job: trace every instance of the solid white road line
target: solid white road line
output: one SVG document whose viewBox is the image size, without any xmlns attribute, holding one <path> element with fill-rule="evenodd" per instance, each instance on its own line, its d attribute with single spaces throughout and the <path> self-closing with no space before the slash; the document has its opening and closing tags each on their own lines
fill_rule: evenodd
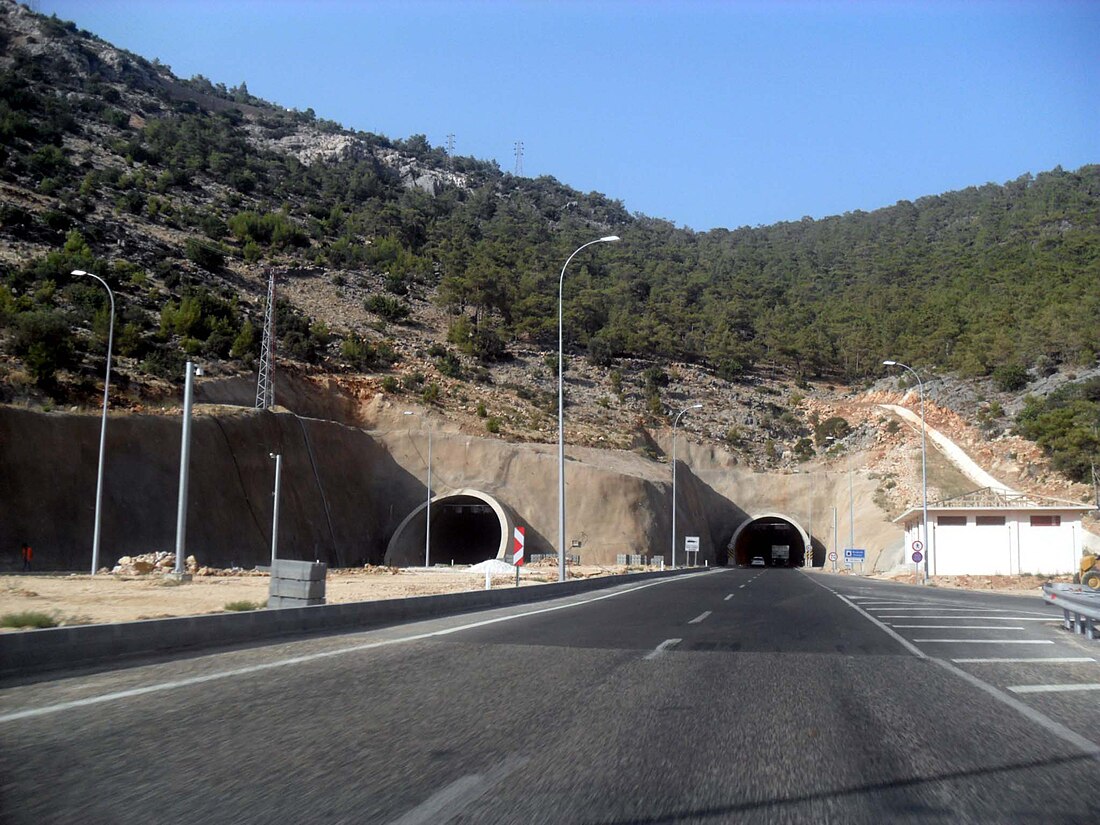
<svg viewBox="0 0 1100 825">
<path fill-rule="evenodd" d="M 729 593 L 724 599 L 724 601 L 728 601 L 732 599 L 734 595 L 733 593 Z"/>
<path fill-rule="evenodd" d="M 1000 609 L 987 609 L 971 607 L 961 607 L 930 606 L 926 607 L 883 607 L 867 608 L 873 612 L 892 611 L 898 613 L 917 613 L 930 611 L 947 612 L 954 612 L 952 611 L 979 613 L 983 615 L 996 613 L 1013 612 L 1008 610 Z M 1036 611 L 1027 611 L 1034 615 L 1044 615 Z"/>
<path fill-rule="evenodd" d="M 1021 694 L 1074 692 L 1079 691 L 1095 691 L 1100 690 L 1100 684 L 1094 683 L 1089 684 L 1064 684 L 1042 685 L 1031 685 L 1009 686 L 1008 690 Z"/>
<path fill-rule="evenodd" d="M 1061 623 L 1061 619 L 1056 617 L 1003 616 L 985 615 L 940 615 L 934 616 L 916 615 L 892 615 L 879 615 L 878 618 L 883 619 L 936 620 L 972 620 L 999 621 L 1003 620 L 1012 621 L 1048 622 Z"/>
<path fill-rule="evenodd" d="M 450 628 L 361 644 L 254 665 L 104 694 L 37 708 L 31 708 L 0 715 L 0 724 L 123 699 L 216 681 L 378 648 L 458 633 L 463 631 L 531 616 L 577 607 L 631 593 L 656 585 L 684 580 L 678 577 L 669 577 L 579 601 L 473 622 Z"/>
<path fill-rule="evenodd" d="M 950 661 L 957 663 L 1056 663 L 1060 664 L 1079 663 L 1094 663 L 1098 660 L 1088 657 L 1032 657 L 1010 658 L 955 658 Z"/>
<path fill-rule="evenodd" d="M 1022 640 L 1000 639 L 926 639 L 921 638 L 912 640 L 916 643 L 950 643 L 973 644 L 1020 644 L 1043 645 L 1051 645 L 1055 643 L 1050 640 Z"/>
<path fill-rule="evenodd" d="M 926 654 L 898 633 L 843 595 L 833 590 L 824 584 L 809 576 L 810 580 L 817 584 L 839 598 L 847 605 L 859 613 L 878 627 L 917 657 L 923 659 L 928 658 Z"/>
<path fill-rule="evenodd" d="M 700 623 L 706 619 L 707 617 L 711 615 L 712 611 L 706 611 L 701 614 L 687 623 L 692 624 L 696 624 Z"/>
<path fill-rule="evenodd" d="M 913 625 L 891 624 L 892 627 L 900 629 L 961 629 L 1002 630 L 1021 631 L 1025 629 L 1021 626 L 983 626 L 961 625 Z"/>
<path fill-rule="evenodd" d="M 671 639 L 668 639 L 659 644 L 656 648 L 645 656 L 644 659 L 649 660 L 657 658 L 669 648 L 676 645 L 682 640 L 679 638 L 675 638 Z"/>
</svg>

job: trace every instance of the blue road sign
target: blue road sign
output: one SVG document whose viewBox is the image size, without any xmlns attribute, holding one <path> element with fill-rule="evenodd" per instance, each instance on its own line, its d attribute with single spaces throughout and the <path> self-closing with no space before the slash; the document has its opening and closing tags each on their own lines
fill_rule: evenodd
<svg viewBox="0 0 1100 825">
<path fill-rule="evenodd" d="M 850 548 L 844 550 L 845 559 L 856 560 L 864 560 L 866 555 L 866 549 L 854 549 Z"/>
</svg>

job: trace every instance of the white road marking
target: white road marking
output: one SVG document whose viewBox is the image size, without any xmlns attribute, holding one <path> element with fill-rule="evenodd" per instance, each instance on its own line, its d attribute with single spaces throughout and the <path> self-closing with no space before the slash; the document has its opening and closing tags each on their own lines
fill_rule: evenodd
<svg viewBox="0 0 1100 825">
<path fill-rule="evenodd" d="M 1061 739 L 1073 745 L 1085 754 L 1093 758 L 1100 758 L 1100 746 L 1095 743 L 1001 690 L 943 659 L 930 657 L 884 624 L 839 593 L 809 576 L 812 581 L 838 597 L 867 618 L 921 659 L 927 659 L 984 692 Z"/>
<path fill-rule="evenodd" d="M 711 615 L 712 611 L 706 611 L 701 614 L 687 623 L 692 624 L 696 624 L 700 623 L 706 619 L 707 617 Z"/>
<path fill-rule="evenodd" d="M 976 644 L 1019 644 L 1042 645 L 1051 645 L 1055 643 L 1050 640 L 1023 640 L 1001 639 L 922 639 L 912 640 L 917 643 L 945 643 Z"/>
<path fill-rule="evenodd" d="M 1055 617 L 1006 616 L 982 615 L 942 615 L 932 616 L 894 615 L 879 615 L 878 618 L 883 619 L 936 620 L 974 620 L 997 621 L 1005 620 L 1010 621 L 1053 622 L 1060 623 L 1062 619 Z"/>
<path fill-rule="evenodd" d="M 516 757 L 512 756 L 483 774 L 474 774 L 463 777 L 449 784 L 434 794 L 422 803 L 399 818 L 392 821 L 391 825 L 425 825 L 429 823 L 442 825 L 458 816 L 465 807 L 500 783 L 529 760 L 525 757 Z"/>
<path fill-rule="evenodd" d="M 837 596 L 847 605 L 865 617 L 917 657 L 922 659 L 929 658 L 926 654 L 895 631 L 849 599 L 809 576 L 811 581 Z"/>
<path fill-rule="evenodd" d="M 1088 691 L 1093 691 L 1100 690 L 1100 684 L 1094 683 L 1089 684 L 1062 684 L 1040 685 L 1031 685 L 1009 686 L 1008 690 L 1021 694 L 1065 692 Z"/>
<path fill-rule="evenodd" d="M 674 646 L 683 640 L 679 638 L 674 638 L 672 639 L 668 639 L 661 643 L 652 651 L 643 658 L 647 660 L 655 659 L 665 652 L 667 648 Z"/>
<path fill-rule="evenodd" d="M 343 648 L 302 655 L 280 660 L 104 694 L 36 708 L 31 708 L 0 715 L 0 724 L 17 720 L 47 715 L 77 708 L 89 706 L 216 681 L 388 646 L 448 635 L 503 622 L 580 606 L 630 593 L 653 586 L 684 580 L 679 577 L 669 577 L 579 601 L 547 607 L 516 614 L 492 618 L 440 630 L 355 645 Z"/>
<path fill-rule="evenodd" d="M 733 593 L 729 593 L 724 599 L 724 601 L 728 601 L 732 599 L 734 595 Z"/>
<path fill-rule="evenodd" d="M 1003 609 L 989 609 L 970 607 L 958 607 L 930 606 L 928 607 L 883 607 L 867 608 L 873 612 L 892 611 L 898 613 L 917 613 L 930 611 L 949 612 L 955 611 L 966 612 L 977 612 L 984 615 L 995 613 L 1013 612 Z M 1033 615 L 1044 615 L 1036 611 L 1026 611 Z"/>
<path fill-rule="evenodd" d="M 1025 629 L 1021 626 L 983 626 L 961 625 L 913 625 L 891 624 L 892 627 L 900 629 L 967 629 L 996 630 L 1002 630 L 1021 631 Z"/>
<path fill-rule="evenodd" d="M 739 589 L 742 589 L 747 585 L 743 584 L 739 586 Z"/>
<path fill-rule="evenodd" d="M 1094 663 L 1098 660 L 1088 657 L 1024 657 L 1020 658 L 957 658 L 950 660 L 956 663 L 1057 663 L 1061 664 L 1076 663 Z"/>
</svg>

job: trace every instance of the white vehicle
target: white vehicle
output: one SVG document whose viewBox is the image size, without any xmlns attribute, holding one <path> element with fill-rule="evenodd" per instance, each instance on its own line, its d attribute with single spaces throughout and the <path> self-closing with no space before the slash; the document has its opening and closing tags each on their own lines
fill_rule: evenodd
<svg viewBox="0 0 1100 825">
<path fill-rule="evenodd" d="M 758 566 L 762 567 L 766 566 L 765 559 L 761 556 L 754 556 L 751 561 L 751 566 L 755 567 Z"/>
</svg>

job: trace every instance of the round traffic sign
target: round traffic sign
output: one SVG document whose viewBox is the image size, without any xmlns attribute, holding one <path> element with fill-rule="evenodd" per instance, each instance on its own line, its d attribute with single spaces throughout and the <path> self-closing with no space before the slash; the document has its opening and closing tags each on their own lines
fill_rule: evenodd
<svg viewBox="0 0 1100 825">
<path fill-rule="evenodd" d="M 923 542 L 919 540 L 912 541 L 912 549 L 916 552 L 920 553 L 924 548 Z"/>
<path fill-rule="evenodd" d="M 923 554 L 918 550 L 912 553 L 912 558 L 913 562 L 918 563 L 923 560 Z"/>
<path fill-rule="evenodd" d="M 831 551 L 828 557 L 830 561 L 836 561 L 838 557 L 837 553 L 835 551 Z"/>
</svg>

